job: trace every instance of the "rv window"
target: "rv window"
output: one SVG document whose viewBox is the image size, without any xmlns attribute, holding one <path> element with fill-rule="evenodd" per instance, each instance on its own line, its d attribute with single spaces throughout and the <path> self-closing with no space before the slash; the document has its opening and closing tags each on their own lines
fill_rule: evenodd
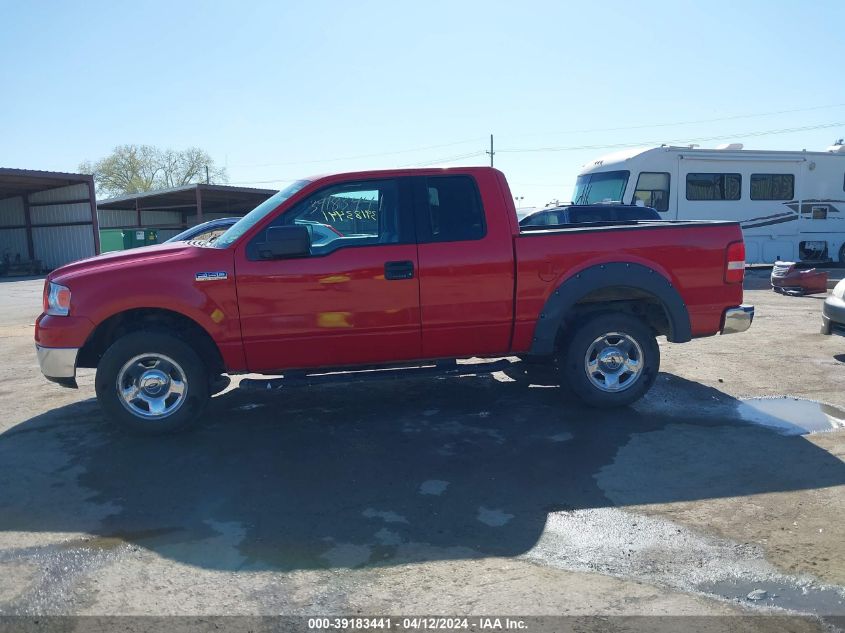
<svg viewBox="0 0 845 633">
<path fill-rule="evenodd" d="M 788 174 L 752 174 L 750 196 L 752 200 L 792 200 L 794 196 L 794 175 Z"/>
<path fill-rule="evenodd" d="M 663 172 L 658 173 L 652 172 L 642 172 L 639 176 L 634 194 L 634 198 L 632 204 L 639 200 L 643 202 L 646 206 L 652 207 L 659 211 L 663 212 L 667 211 L 669 206 L 670 174 Z"/>
<path fill-rule="evenodd" d="M 578 176 L 573 197 L 573 204 L 586 205 L 602 202 L 621 202 L 628 180 L 630 172 L 625 170 L 621 171 L 600 172 Z"/>
<path fill-rule="evenodd" d="M 697 201 L 728 200 L 739 200 L 741 196 L 741 175 L 734 173 L 691 173 L 686 175 L 686 200 Z"/>
</svg>

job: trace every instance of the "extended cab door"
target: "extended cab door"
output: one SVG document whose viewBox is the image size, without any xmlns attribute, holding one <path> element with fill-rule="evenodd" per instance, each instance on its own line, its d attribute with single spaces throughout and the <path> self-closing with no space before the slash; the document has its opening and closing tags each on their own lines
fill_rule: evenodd
<svg viewBox="0 0 845 633">
<path fill-rule="evenodd" d="M 419 358 L 421 352 L 418 267 L 410 200 L 410 180 L 390 178 L 342 182 L 320 189 L 279 216 L 239 251 L 236 260 L 237 286 L 245 354 L 250 371 L 265 372 L 282 369 L 389 362 Z M 264 241 L 269 227 L 292 224 L 307 226 L 311 235 L 311 252 L 308 258 L 262 260 L 256 245 Z"/>
<path fill-rule="evenodd" d="M 501 354 L 509 351 L 512 331 L 514 294 L 514 269 L 513 238 L 499 184 L 493 172 L 479 175 L 483 182 L 470 174 L 434 175 L 414 178 L 414 208 L 417 228 L 423 357 L 430 358 Z"/>
</svg>

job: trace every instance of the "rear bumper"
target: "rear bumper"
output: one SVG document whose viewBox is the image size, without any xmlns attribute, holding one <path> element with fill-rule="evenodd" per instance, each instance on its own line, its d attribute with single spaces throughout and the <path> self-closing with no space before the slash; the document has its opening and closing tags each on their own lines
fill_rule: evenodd
<svg viewBox="0 0 845 633">
<path fill-rule="evenodd" d="M 845 336 L 845 300 L 832 295 L 827 297 L 823 305 L 822 312 L 822 322 L 821 333 L 825 335 L 837 334 Z"/>
<path fill-rule="evenodd" d="M 43 374 L 46 378 L 63 386 L 75 388 L 77 387 L 75 376 L 77 356 L 79 351 L 79 348 L 52 348 L 36 345 L 36 351 L 40 368 Z"/>
<path fill-rule="evenodd" d="M 754 306 L 745 304 L 736 307 L 726 309 L 721 334 L 739 333 L 748 330 L 753 320 L 754 314 Z"/>
</svg>

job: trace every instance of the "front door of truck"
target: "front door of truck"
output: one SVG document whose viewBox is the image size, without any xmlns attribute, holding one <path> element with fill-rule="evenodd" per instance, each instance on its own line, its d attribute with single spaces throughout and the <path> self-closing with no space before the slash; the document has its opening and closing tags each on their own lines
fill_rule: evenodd
<svg viewBox="0 0 845 633">
<path fill-rule="evenodd" d="M 400 178 L 344 182 L 323 188 L 281 215 L 238 252 L 236 263 L 238 298 L 247 365 L 251 371 L 266 372 L 281 369 L 391 362 L 419 358 L 421 350 L 418 267 L 410 204 L 410 183 Z M 268 228 L 294 224 L 307 227 L 311 237 L 311 256 L 293 259 L 264 260 L 255 245 L 265 241 Z"/>
</svg>

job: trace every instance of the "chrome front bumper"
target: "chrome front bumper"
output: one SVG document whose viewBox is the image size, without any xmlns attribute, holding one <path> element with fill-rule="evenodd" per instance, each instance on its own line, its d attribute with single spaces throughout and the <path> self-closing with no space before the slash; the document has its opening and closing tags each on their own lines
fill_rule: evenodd
<svg viewBox="0 0 845 633">
<path fill-rule="evenodd" d="M 76 363 L 79 348 L 47 348 L 36 345 L 36 351 L 40 368 L 44 377 L 63 386 L 77 388 L 75 377 Z"/>
<path fill-rule="evenodd" d="M 737 307 L 727 309 L 725 313 L 724 324 L 721 330 L 721 334 L 739 333 L 748 330 L 753 320 L 754 314 L 754 306 L 744 304 Z"/>
</svg>

